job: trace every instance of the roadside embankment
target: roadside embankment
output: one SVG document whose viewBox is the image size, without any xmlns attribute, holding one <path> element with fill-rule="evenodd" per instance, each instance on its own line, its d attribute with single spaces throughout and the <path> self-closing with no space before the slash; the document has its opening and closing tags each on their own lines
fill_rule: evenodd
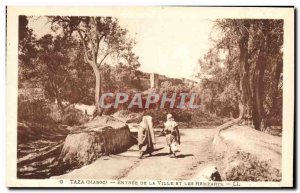
<svg viewBox="0 0 300 193">
<path fill-rule="evenodd" d="M 213 140 L 213 149 L 215 154 L 218 159 L 219 163 L 218 169 L 223 179 L 229 181 L 281 181 L 281 154 L 282 142 L 281 137 L 270 135 L 256 130 L 248 126 L 233 125 L 220 130 Z"/>
</svg>

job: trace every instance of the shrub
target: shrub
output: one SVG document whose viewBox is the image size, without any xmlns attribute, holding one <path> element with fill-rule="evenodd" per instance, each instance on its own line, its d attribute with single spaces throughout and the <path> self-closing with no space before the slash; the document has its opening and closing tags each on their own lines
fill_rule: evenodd
<svg viewBox="0 0 300 193">
<path fill-rule="evenodd" d="M 25 121 L 27 122 L 31 122 L 38 123 L 46 125 L 47 124 L 55 124 L 60 123 L 71 126 L 75 125 L 79 125 L 84 123 L 89 120 L 88 119 L 83 113 L 83 112 L 77 109 L 73 106 L 71 106 L 67 107 L 64 111 L 64 113 L 61 112 L 57 106 L 57 104 L 44 100 L 22 101 L 19 100 L 18 105 L 18 121 L 21 122 Z"/>
<path fill-rule="evenodd" d="M 63 116 L 62 117 L 62 123 L 66 125 L 72 126 L 76 125 L 80 125 L 88 121 L 90 119 L 84 115 L 82 111 L 77 109 L 72 106 L 71 106 L 67 108 L 66 108 Z"/>
<path fill-rule="evenodd" d="M 18 100 L 18 121 L 24 121 L 42 123 L 52 123 L 54 122 L 49 115 L 51 111 L 49 104 L 44 100 L 24 101 Z"/>
<path fill-rule="evenodd" d="M 271 166 L 268 162 L 259 160 L 254 156 L 248 153 L 241 152 L 237 152 L 237 154 L 230 157 L 229 160 L 229 165 L 226 170 L 226 173 L 225 173 L 227 181 L 281 181 L 281 172 L 277 169 Z"/>
</svg>

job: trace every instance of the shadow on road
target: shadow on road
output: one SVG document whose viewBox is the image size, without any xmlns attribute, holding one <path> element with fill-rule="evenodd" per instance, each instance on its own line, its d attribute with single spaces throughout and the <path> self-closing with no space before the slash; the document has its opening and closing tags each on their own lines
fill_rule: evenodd
<svg viewBox="0 0 300 193">
<path fill-rule="evenodd" d="M 161 156 L 166 156 L 170 154 L 168 153 L 159 153 L 151 155 L 154 157 Z"/>
<path fill-rule="evenodd" d="M 177 158 L 183 158 L 187 157 L 194 156 L 194 154 L 179 154 L 178 156 L 177 154 Z M 159 153 L 151 155 L 154 157 L 161 156 L 168 156 L 171 154 L 169 153 Z"/>
<path fill-rule="evenodd" d="M 194 156 L 194 154 L 180 154 L 176 156 L 178 157 L 176 158 L 183 158 L 187 157 Z"/>
<path fill-rule="evenodd" d="M 155 151 L 159 151 L 165 148 L 163 147 L 159 148 L 155 148 L 154 151 L 155 153 Z"/>
</svg>

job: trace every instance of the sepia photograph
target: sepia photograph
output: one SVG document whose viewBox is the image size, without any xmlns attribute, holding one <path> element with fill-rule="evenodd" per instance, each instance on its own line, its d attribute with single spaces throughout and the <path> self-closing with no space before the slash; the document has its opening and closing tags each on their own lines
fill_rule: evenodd
<svg viewBox="0 0 300 193">
<path fill-rule="evenodd" d="M 7 96 L 7 126 L 6 130 L 7 152 L 7 186 L 12 187 L 179 187 L 185 188 L 218 187 L 293 187 L 294 114 L 294 7 L 288 7 L 103 7 L 85 8 L 63 7 L 7 7 L 7 78 L 6 82 Z"/>
</svg>

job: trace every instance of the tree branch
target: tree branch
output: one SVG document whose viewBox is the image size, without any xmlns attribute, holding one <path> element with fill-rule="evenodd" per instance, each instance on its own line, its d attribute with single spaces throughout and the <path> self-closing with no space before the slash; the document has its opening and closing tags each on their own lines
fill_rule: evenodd
<svg viewBox="0 0 300 193">
<path fill-rule="evenodd" d="M 112 53 L 116 51 L 109 51 L 111 52 L 107 52 L 104 56 L 98 64 L 97 62 L 97 66 L 100 67 L 103 62 L 107 57 L 108 56 Z"/>
<path fill-rule="evenodd" d="M 79 31 L 81 30 L 77 30 L 78 33 L 82 42 L 84 48 L 85 58 L 86 62 L 91 63 L 91 61 L 88 57 L 87 49 L 86 42 L 81 32 Z"/>
</svg>

